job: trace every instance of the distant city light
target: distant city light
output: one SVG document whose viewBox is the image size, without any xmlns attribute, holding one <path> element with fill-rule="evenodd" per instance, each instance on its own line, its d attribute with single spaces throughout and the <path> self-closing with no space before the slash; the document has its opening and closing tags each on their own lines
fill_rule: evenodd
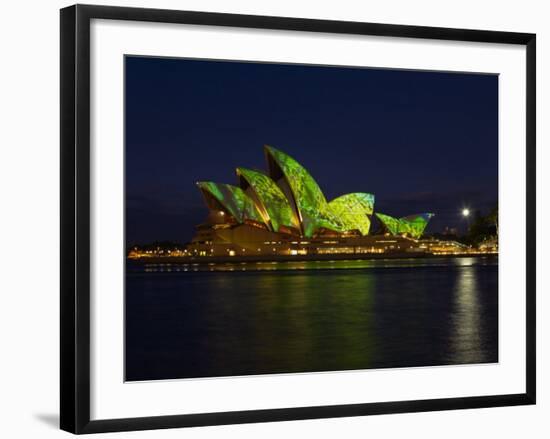
<svg viewBox="0 0 550 439">
<path fill-rule="evenodd" d="M 470 210 L 466 208 L 462 210 L 462 214 L 464 217 L 468 217 L 470 214 Z"/>
</svg>

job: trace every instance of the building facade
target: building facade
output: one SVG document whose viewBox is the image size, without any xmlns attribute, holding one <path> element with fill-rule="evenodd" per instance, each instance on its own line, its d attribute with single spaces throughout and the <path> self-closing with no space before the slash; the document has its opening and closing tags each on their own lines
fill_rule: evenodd
<svg viewBox="0 0 550 439">
<path fill-rule="evenodd" d="M 375 195 L 365 192 L 348 193 L 328 201 L 317 183 L 307 170 L 296 160 L 280 150 L 266 145 L 264 149 L 267 165 L 267 172 L 240 167 L 236 169 L 237 185 L 207 181 L 200 181 L 197 185 L 209 210 L 208 219 L 197 227 L 197 233 L 186 250 L 193 256 L 272 255 L 282 255 L 348 253 L 353 254 L 419 250 L 417 242 L 433 214 L 427 213 L 407 216 L 399 219 L 374 211 Z M 371 230 L 373 214 L 381 224 L 381 233 L 372 235 Z"/>
</svg>

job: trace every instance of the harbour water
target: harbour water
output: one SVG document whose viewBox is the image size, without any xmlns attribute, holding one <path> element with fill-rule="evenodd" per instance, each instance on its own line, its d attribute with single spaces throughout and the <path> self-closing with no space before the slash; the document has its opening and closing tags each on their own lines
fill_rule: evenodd
<svg viewBox="0 0 550 439">
<path fill-rule="evenodd" d="M 125 351 L 126 377 L 128 381 L 380 368 L 489 363 L 498 361 L 498 257 L 478 257 L 376 260 L 366 261 L 320 261 L 199 265 L 146 264 L 127 262 L 125 307 L 126 341 Z"/>
</svg>

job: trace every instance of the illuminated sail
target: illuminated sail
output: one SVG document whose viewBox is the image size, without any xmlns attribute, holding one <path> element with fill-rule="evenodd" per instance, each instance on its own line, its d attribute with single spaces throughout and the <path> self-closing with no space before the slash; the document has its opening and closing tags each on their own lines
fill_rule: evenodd
<svg viewBox="0 0 550 439">
<path fill-rule="evenodd" d="M 278 183 L 287 196 L 292 200 L 291 204 L 300 221 L 303 235 L 310 238 L 320 227 L 336 231 L 345 231 L 342 222 L 334 215 L 329 207 L 325 197 L 317 183 L 305 168 L 292 157 L 270 146 L 265 145 L 265 150 L 271 178 Z"/>
<path fill-rule="evenodd" d="M 202 192 L 209 207 L 214 209 L 219 208 L 235 218 L 237 222 L 242 223 L 247 219 L 259 222 L 264 224 L 264 220 L 258 211 L 252 199 L 239 187 L 227 184 L 223 184 L 211 182 L 198 182 L 197 184 Z"/>
<path fill-rule="evenodd" d="M 373 194 L 363 192 L 349 193 L 338 197 L 328 202 L 316 181 L 302 165 L 289 155 L 273 147 L 265 145 L 264 149 L 269 171 L 269 176 L 262 172 L 241 167 L 236 169 L 240 187 L 212 182 L 199 182 L 198 185 L 209 208 L 226 212 L 240 224 L 248 220 L 263 224 L 272 232 L 298 233 L 307 238 L 335 233 L 358 232 L 362 235 L 368 235 L 370 231 L 375 198 Z M 380 213 L 375 213 L 389 234 L 420 238 L 433 214 L 423 213 L 396 218 Z"/>
<path fill-rule="evenodd" d="M 429 221 L 434 215 L 433 213 L 423 213 L 419 214 L 411 215 L 399 219 L 408 226 L 408 234 L 414 238 L 420 238 L 422 235 Z"/>
<path fill-rule="evenodd" d="M 282 191 L 270 177 L 260 172 L 244 168 L 237 168 L 237 175 L 240 177 L 241 187 L 244 190 L 251 188 L 258 202 L 257 207 L 260 212 L 263 213 L 264 218 L 270 225 L 272 230 L 278 232 L 281 226 L 291 227 L 300 230 L 300 225 L 298 219 L 293 211 L 290 203 Z"/>
<path fill-rule="evenodd" d="M 339 197 L 333 200 L 329 203 L 329 207 L 334 215 L 339 218 L 345 231 L 359 230 L 362 235 L 368 235 L 371 223 L 369 216 L 373 213 L 375 195 L 367 193 L 350 193 Z"/>
<path fill-rule="evenodd" d="M 407 235 L 417 239 L 421 237 L 429 221 L 435 214 L 427 213 L 411 215 L 399 219 L 380 213 L 376 213 L 376 215 L 380 220 L 391 235 Z"/>
</svg>

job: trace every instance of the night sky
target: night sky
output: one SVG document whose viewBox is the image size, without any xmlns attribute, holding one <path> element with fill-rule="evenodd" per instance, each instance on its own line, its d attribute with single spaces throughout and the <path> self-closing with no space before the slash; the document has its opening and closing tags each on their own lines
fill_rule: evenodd
<svg viewBox="0 0 550 439">
<path fill-rule="evenodd" d="M 291 155 L 309 170 L 329 200 L 348 192 L 370 192 L 375 194 L 375 211 L 399 217 L 414 213 L 431 212 L 436 214 L 425 232 L 440 232 L 447 226 L 465 230 L 465 221 L 459 213 L 463 207 L 487 213 L 498 201 L 498 77 L 493 75 L 250 63 L 138 57 L 126 57 L 125 100 L 126 130 L 126 231 L 128 244 L 167 240 L 185 242 L 192 238 L 195 226 L 207 217 L 207 209 L 195 182 L 202 180 L 236 184 L 235 168 L 239 166 L 266 170 L 262 145 L 269 144 Z"/>
</svg>

